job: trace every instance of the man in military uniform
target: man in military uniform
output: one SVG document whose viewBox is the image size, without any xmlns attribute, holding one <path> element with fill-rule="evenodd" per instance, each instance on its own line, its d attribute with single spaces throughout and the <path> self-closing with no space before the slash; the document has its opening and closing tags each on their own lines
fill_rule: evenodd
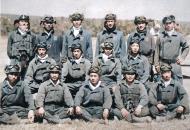
<svg viewBox="0 0 190 130">
<path fill-rule="evenodd" d="M 44 82 L 49 79 L 48 68 L 51 64 L 55 64 L 55 60 L 54 60 L 48 56 L 47 52 L 48 48 L 47 47 L 47 43 L 41 42 L 36 45 L 36 55 L 34 59 L 30 62 L 28 69 L 26 73 L 25 79 L 28 84 L 35 99 L 35 96 L 38 91 L 40 84 Z"/>
<path fill-rule="evenodd" d="M 117 108 L 112 111 L 114 115 L 118 117 L 120 119 L 125 119 L 130 122 L 149 122 L 151 121 L 151 117 L 147 116 L 149 114 L 148 103 L 148 97 L 147 92 L 144 85 L 140 82 L 137 80 L 135 80 L 135 78 L 137 74 L 134 68 L 126 66 L 123 66 L 122 71 L 124 78 L 116 89 L 115 92 L 115 100 L 116 106 Z"/>
<path fill-rule="evenodd" d="M 20 80 L 20 71 L 21 69 L 19 65 L 15 64 L 13 65 L 7 65 L 5 68 L 5 72 L 7 76 L 5 80 L 0 84 L 0 124 L 10 124 L 21 123 L 20 119 L 19 118 L 23 119 L 27 119 L 28 117 L 28 121 L 32 123 L 34 120 L 34 112 L 33 110 L 35 109 L 34 104 L 33 98 L 32 97 L 31 92 L 28 86 L 24 81 Z"/>
<path fill-rule="evenodd" d="M 73 97 L 75 96 L 77 92 L 84 82 L 88 80 L 89 76 L 88 77 L 88 72 L 91 65 L 90 61 L 87 59 L 83 57 L 83 53 L 81 44 L 79 43 L 77 44 L 73 44 L 71 45 L 71 49 L 73 57 L 70 59 L 68 59 L 66 63 L 63 63 L 62 76 L 63 81 L 66 83 L 69 88 L 70 91 Z"/>
<path fill-rule="evenodd" d="M 105 123 L 108 123 L 109 110 L 110 110 L 112 104 L 112 100 L 110 92 L 108 88 L 102 85 L 102 84 L 100 80 L 100 74 L 101 76 L 100 68 L 98 67 L 92 66 L 89 71 L 89 81 L 80 88 L 75 97 L 75 100 L 74 100 L 76 108 L 75 110 L 76 114 L 77 115 L 81 117 L 87 121 L 94 121 L 97 119 L 102 119 L 102 117 L 105 121 Z"/>
<path fill-rule="evenodd" d="M 158 82 L 156 87 L 152 87 L 152 88 L 150 91 L 149 95 L 150 111 L 153 118 L 156 118 L 157 121 L 163 121 L 170 120 L 176 117 L 178 118 L 182 118 L 182 115 L 185 113 L 189 113 L 189 103 L 188 96 L 186 91 L 183 87 L 179 81 L 173 79 L 172 76 L 172 67 L 169 65 L 163 65 L 160 67 L 162 79 Z"/>
<path fill-rule="evenodd" d="M 60 62 L 60 58 L 62 49 L 62 42 L 63 40 L 62 36 L 59 36 L 55 34 L 54 25 L 55 23 L 56 25 L 56 22 L 52 16 L 44 16 L 44 17 L 41 21 L 40 25 L 42 25 L 44 30 L 42 33 L 37 36 L 37 44 L 41 42 L 45 42 L 46 43 L 48 48 L 48 52 L 47 52 L 50 58 L 54 59 L 57 62 L 55 63 L 59 63 Z"/>
<path fill-rule="evenodd" d="M 63 47 L 62 52 L 64 59 L 65 57 L 72 58 L 72 53 L 70 49 L 72 45 L 73 44 L 80 43 L 82 47 L 82 52 L 83 50 L 84 57 L 92 62 L 93 60 L 92 42 L 91 35 L 89 32 L 82 27 L 82 23 L 84 19 L 84 18 L 83 14 L 77 13 L 73 13 L 75 14 L 70 15 L 70 19 L 73 25 L 64 35 L 63 42 Z"/>
<path fill-rule="evenodd" d="M 131 42 L 134 37 L 137 37 L 139 39 L 140 43 L 139 46 L 140 44 L 140 53 L 146 57 L 147 57 L 150 65 L 149 64 L 151 77 L 152 80 L 155 73 L 156 73 L 153 68 L 154 68 L 153 63 L 154 65 L 154 58 L 153 60 L 154 56 L 156 43 L 158 39 L 158 38 L 151 35 L 150 32 L 147 27 L 148 21 L 147 23 L 146 17 L 142 16 L 136 16 L 134 20 L 134 24 L 136 25 L 136 30 L 130 34 L 127 41 L 128 47 L 129 47 Z"/>
<path fill-rule="evenodd" d="M 114 90 L 117 85 L 121 80 L 122 79 L 121 70 L 121 63 L 119 59 L 115 57 L 114 52 L 113 54 L 114 48 L 112 40 L 107 40 L 101 45 L 103 52 L 99 55 L 97 56 L 93 63 L 94 66 L 99 66 L 101 69 L 101 79 L 102 83 L 103 83 L 112 91 L 110 92 L 114 92 Z"/>
<path fill-rule="evenodd" d="M 34 52 L 35 39 L 36 39 L 34 35 L 29 29 L 29 24 L 30 24 L 29 20 L 29 16 L 23 15 L 21 15 L 18 20 L 19 20 L 18 24 L 18 28 L 13 31 L 9 34 L 7 48 L 7 54 L 11 61 L 11 63 L 17 63 L 21 65 L 21 78 L 23 79 L 29 63 L 32 59 L 34 56 Z"/>
<path fill-rule="evenodd" d="M 104 27 L 102 31 L 97 34 L 96 50 L 95 55 L 96 56 L 98 56 L 101 52 L 102 54 L 102 51 L 101 44 L 105 42 L 107 40 L 105 39 L 110 39 L 110 37 L 113 41 L 114 45 L 113 44 L 114 48 L 113 51 L 115 56 L 117 57 L 115 58 L 121 58 L 125 56 L 126 56 L 127 52 L 126 54 L 126 41 L 124 35 L 124 33 L 116 29 L 116 15 L 114 14 L 107 14 L 105 17 Z"/>
<path fill-rule="evenodd" d="M 40 85 L 39 90 L 37 96 L 36 102 L 36 106 L 38 110 L 38 115 L 44 118 L 49 123 L 56 123 L 54 124 L 61 123 L 66 123 L 71 115 L 72 115 L 74 111 L 73 107 L 74 103 L 71 95 L 66 85 L 62 83 L 60 79 L 61 77 L 61 69 L 59 65 L 53 64 L 49 67 L 49 71 L 50 79 Z"/>
<path fill-rule="evenodd" d="M 165 30 L 160 33 L 160 39 L 156 46 L 156 50 L 154 59 L 155 61 L 155 65 L 157 72 L 160 72 L 160 66 L 163 64 L 168 64 L 172 66 L 172 70 L 174 78 L 174 79 L 178 80 L 182 83 L 183 83 L 183 79 L 182 75 L 181 66 L 182 63 L 185 59 L 189 52 L 189 45 L 182 35 L 181 33 L 175 31 L 174 26 L 175 28 L 175 17 L 172 15 L 171 15 L 163 18 L 162 22 Z"/>
<path fill-rule="evenodd" d="M 123 58 L 122 61 L 122 65 L 125 66 L 133 66 L 133 67 L 136 71 L 138 74 L 137 81 L 138 79 L 141 83 L 146 84 L 149 78 L 150 74 L 149 71 L 150 73 L 150 65 L 147 58 L 143 55 L 140 52 L 141 48 L 140 43 L 141 45 L 140 41 L 138 37 L 132 37 L 134 38 L 130 41 L 129 46 L 129 54 L 128 56 Z"/>
</svg>

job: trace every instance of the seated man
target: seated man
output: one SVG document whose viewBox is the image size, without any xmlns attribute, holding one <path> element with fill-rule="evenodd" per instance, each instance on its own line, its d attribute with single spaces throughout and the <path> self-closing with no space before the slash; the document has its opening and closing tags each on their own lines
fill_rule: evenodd
<svg viewBox="0 0 190 130">
<path fill-rule="evenodd" d="M 103 86 L 100 80 L 100 74 L 101 76 L 100 68 L 98 67 L 94 67 L 94 66 L 90 68 L 89 73 L 89 81 L 84 85 L 80 88 L 75 97 L 75 103 L 76 109 L 75 111 L 77 115 L 87 121 L 96 121 L 103 118 L 105 121 L 105 123 L 108 123 L 108 120 L 107 120 L 109 112 L 110 109 L 112 104 L 112 100 L 110 92 L 108 88 Z"/>
<path fill-rule="evenodd" d="M 67 87 L 67 86 L 60 81 L 61 68 L 57 65 L 51 65 L 49 68 L 49 73 L 50 79 L 45 82 L 41 84 L 37 95 L 36 104 L 38 111 L 38 115 L 44 118 L 45 120 L 42 121 L 46 121 L 50 123 L 56 123 L 54 124 L 60 123 L 64 123 L 69 120 L 67 120 L 69 116 L 73 114 L 73 100 L 68 88 Z"/>
<path fill-rule="evenodd" d="M 175 118 L 175 117 L 180 118 L 181 118 L 184 113 L 189 113 L 189 105 L 188 96 L 186 90 L 185 90 L 180 82 L 172 78 L 172 68 L 170 65 L 164 64 L 166 65 L 162 65 L 160 69 L 162 78 L 161 79 L 158 83 L 157 81 L 157 86 L 152 88 L 149 93 L 149 102 L 151 106 L 150 109 L 151 114 L 154 119 L 155 117 L 158 122 L 169 120 Z"/>
<path fill-rule="evenodd" d="M 147 92 L 143 84 L 137 80 L 135 80 L 137 74 L 133 68 L 131 67 L 123 66 L 122 71 L 124 78 L 116 89 L 115 92 L 115 100 L 116 106 L 117 108 L 112 111 L 114 115 L 118 117 L 120 119 L 125 119 L 130 122 L 150 122 L 151 120 L 152 119 L 148 116 L 147 115 L 149 114 L 148 103 L 148 97 Z"/>
<path fill-rule="evenodd" d="M 138 38 L 134 37 L 133 38 L 129 44 L 129 55 L 127 56 L 122 59 L 122 65 L 127 66 L 133 66 L 133 67 L 136 71 L 137 74 L 138 72 L 138 77 L 136 77 L 141 83 L 146 84 L 146 83 L 148 80 L 150 76 L 150 64 L 147 58 L 143 55 L 141 55 L 140 50 L 141 49 L 140 46 L 140 40 Z"/>
<path fill-rule="evenodd" d="M 88 80 L 88 74 L 87 74 L 91 65 L 90 61 L 89 60 L 84 58 L 82 49 L 81 44 L 77 43 L 79 44 L 72 44 L 71 49 L 71 51 L 73 56 L 70 60 L 69 58 L 66 63 L 63 63 L 62 76 L 63 81 L 66 83 L 73 97 L 75 96 L 79 89 L 82 85 L 84 82 Z"/>
<path fill-rule="evenodd" d="M 31 123 L 34 121 L 34 112 L 33 110 L 35 109 L 33 100 L 30 89 L 24 81 L 20 80 L 20 70 L 21 70 L 20 66 L 16 65 L 7 65 L 5 68 L 5 72 L 7 76 L 5 80 L 0 84 L 0 125 L 1 123 L 6 124 L 10 124 L 21 123 L 19 119 L 19 118 L 23 119 L 28 118 Z"/>
<path fill-rule="evenodd" d="M 49 57 L 47 53 L 47 44 L 43 42 L 37 44 L 36 49 L 36 55 L 34 59 L 29 63 L 28 69 L 26 73 L 25 80 L 30 88 L 34 98 L 35 100 L 35 97 L 38 91 L 40 84 L 44 82 L 49 79 L 48 68 L 51 64 L 55 64 L 56 63 L 55 60 L 54 60 L 50 58 Z"/>
<path fill-rule="evenodd" d="M 98 66 L 100 67 L 102 71 L 101 72 L 101 81 L 112 90 L 111 92 L 114 92 L 114 90 L 118 83 L 121 81 L 121 64 L 119 59 L 114 56 L 113 44 L 111 40 L 108 40 L 103 43 L 102 44 L 102 48 L 103 52 L 99 55 L 96 58 L 93 64 L 94 66 Z"/>
</svg>

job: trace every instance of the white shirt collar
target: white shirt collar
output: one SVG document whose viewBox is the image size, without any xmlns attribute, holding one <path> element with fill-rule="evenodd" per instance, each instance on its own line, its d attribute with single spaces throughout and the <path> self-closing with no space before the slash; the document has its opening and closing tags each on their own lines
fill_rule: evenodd
<svg viewBox="0 0 190 130">
<path fill-rule="evenodd" d="M 58 80 L 56 84 L 50 79 L 51 83 L 55 86 L 59 84 L 60 82 L 60 80 Z"/>
<path fill-rule="evenodd" d="M 38 55 L 37 56 L 39 59 L 41 63 L 45 62 L 48 57 L 48 54 L 46 54 L 46 56 L 42 58 Z"/>
<path fill-rule="evenodd" d="M 94 90 L 100 86 L 101 82 L 100 80 L 96 86 L 93 86 L 90 81 L 89 82 L 89 86 L 91 90 Z"/>
<path fill-rule="evenodd" d="M 171 82 L 171 79 L 168 81 L 164 81 L 164 84 L 166 88 Z"/>
</svg>

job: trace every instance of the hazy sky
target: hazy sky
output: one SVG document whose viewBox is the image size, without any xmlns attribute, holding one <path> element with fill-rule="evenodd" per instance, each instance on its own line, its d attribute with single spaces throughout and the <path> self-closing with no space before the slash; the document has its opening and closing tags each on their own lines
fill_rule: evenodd
<svg viewBox="0 0 190 130">
<path fill-rule="evenodd" d="M 113 13 L 117 14 L 118 18 L 121 19 L 134 19 L 135 16 L 140 15 L 144 15 L 148 18 L 161 19 L 166 15 L 173 14 L 175 15 L 177 20 L 186 21 L 190 21 L 190 0 L 1 0 L 1 13 L 21 14 L 36 15 L 42 16 L 46 14 L 56 16 L 62 16 L 67 17 L 72 13 L 77 11 L 83 13 L 84 13 L 85 17 L 92 18 L 104 18 L 105 14 L 108 13 Z"/>
</svg>

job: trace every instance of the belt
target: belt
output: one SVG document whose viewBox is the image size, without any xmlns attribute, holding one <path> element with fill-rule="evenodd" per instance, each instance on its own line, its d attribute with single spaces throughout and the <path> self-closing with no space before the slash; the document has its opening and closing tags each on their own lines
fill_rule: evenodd
<svg viewBox="0 0 190 130">
<path fill-rule="evenodd" d="M 165 63 L 171 64 L 172 63 L 176 63 L 176 59 L 164 59 L 160 58 L 161 61 Z"/>
</svg>

